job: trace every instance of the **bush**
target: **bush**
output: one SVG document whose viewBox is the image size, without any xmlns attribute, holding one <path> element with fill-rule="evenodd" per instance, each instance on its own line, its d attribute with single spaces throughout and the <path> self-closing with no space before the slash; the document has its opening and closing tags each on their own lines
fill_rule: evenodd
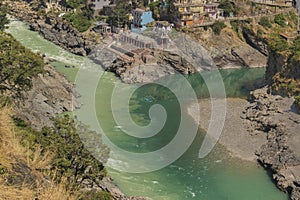
<svg viewBox="0 0 300 200">
<path fill-rule="evenodd" d="M 286 19 L 284 15 L 282 14 L 277 14 L 279 15 L 275 15 L 274 22 L 283 27 L 285 26 Z"/>
<path fill-rule="evenodd" d="M 264 33 L 265 32 L 261 29 L 259 29 L 258 28 L 257 33 L 258 38 L 262 38 L 262 37 Z"/>
<path fill-rule="evenodd" d="M 92 181 L 97 183 L 99 181 L 106 175 L 106 171 L 102 163 L 91 155 L 87 148 L 95 148 L 99 152 L 97 158 L 104 162 L 106 161 L 108 157 L 109 149 L 104 145 L 99 137 L 99 134 L 89 130 L 86 126 L 78 123 L 67 115 L 54 119 L 54 127 L 52 128 L 45 127 L 40 131 L 35 131 L 28 127 L 29 131 L 24 136 L 25 142 L 28 141 L 31 148 L 34 151 L 37 145 L 42 148 L 42 152 L 53 152 L 53 158 L 51 162 L 50 173 L 56 181 L 60 182 L 63 178 L 67 178 L 67 183 L 71 189 L 74 185 L 74 188 L 81 185 L 83 181 L 87 180 Z M 20 128 L 24 128 L 22 125 Z M 83 140 L 85 141 L 83 145 Z"/>
<path fill-rule="evenodd" d="M 229 14 L 237 15 L 239 11 L 238 7 L 235 6 L 231 1 L 227 0 L 222 0 L 219 4 L 218 8 L 220 8 L 224 10 L 224 15 L 225 17 L 229 17 L 231 15 Z"/>
<path fill-rule="evenodd" d="M 238 32 L 240 21 L 238 20 L 231 20 L 230 23 L 232 27 L 232 29 L 236 32 Z"/>
<path fill-rule="evenodd" d="M 299 107 L 300 105 L 300 95 L 298 95 L 293 98 L 295 98 L 295 102 Z"/>
<path fill-rule="evenodd" d="M 268 43 L 268 48 L 270 52 L 281 52 L 289 49 L 289 47 L 288 43 L 285 39 L 281 37 L 277 34 L 272 34 L 274 35 L 271 35 L 269 40 Z"/>
<path fill-rule="evenodd" d="M 32 52 L 28 49 L 23 46 L 10 35 L 6 33 L 0 31 L 0 94 L 4 91 L 10 91 L 16 94 L 20 94 L 24 91 L 30 89 L 32 85 L 32 78 L 38 74 L 44 72 L 43 67 L 45 65 L 41 56 Z"/>
<path fill-rule="evenodd" d="M 98 192 L 98 191 L 91 190 L 91 191 L 84 192 L 79 198 L 79 200 L 113 200 L 113 198 L 111 194 L 107 192 L 103 191 Z"/>
<path fill-rule="evenodd" d="M 2 5 L 2 0 L 0 0 L 0 30 L 4 30 L 5 29 L 5 25 L 9 23 L 9 21 L 6 16 L 6 7 Z"/>
<path fill-rule="evenodd" d="M 262 17 L 258 23 L 260 23 L 258 24 L 266 28 L 271 28 L 272 26 L 272 24 L 268 18 L 269 17 L 263 16 L 265 17 Z"/>
<path fill-rule="evenodd" d="M 222 29 L 226 27 L 225 23 L 224 25 L 224 22 L 221 21 L 217 21 L 212 25 L 212 29 L 215 34 L 220 35 Z"/>
<path fill-rule="evenodd" d="M 79 11 L 75 13 L 71 13 L 64 15 L 64 19 L 65 19 L 71 23 L 79 32 L 83 32 L 87 30 L 88 30 L 92 23 L 91 22 L 88 18 L 88 17 L 84 15 L 85 14 Z"/>
</svg>

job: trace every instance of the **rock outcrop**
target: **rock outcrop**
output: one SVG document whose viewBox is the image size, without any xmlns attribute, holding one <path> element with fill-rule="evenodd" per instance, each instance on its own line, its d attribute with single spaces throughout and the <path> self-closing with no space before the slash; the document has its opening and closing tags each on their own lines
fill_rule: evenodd
<svg viewBox="0 0 300 200">
<path fill-rule="evenodd" d="M 15 108 L 19 117 L 29 122 L 34 128 L 39 129 L 45 126 L 53 127 L 52 119 L 58 115 L 64 112 L 69 112 L 73 110 L 73 108 L 79 108 L 80 104 L 77 102 L 75 97 L 79 95 L 74 92 L 74 87 L 71 83 L 66 80 L 64 76 L 57 72 L 54 68 L 49 65 L 45 65 L 45 70 L 46 70 L 45 74 L 40 74 L 32 80 L 32 88 L 29 92 L 24 92 L 24 99 L 14 101 L 16 105 Z"/>
<path fill-rule="evenodd" d="M 50 65 L 46 65 L 45 68 L 46 72 L 33 79 L 33 85 L 31 90 L 23 93 L 23 99 L 19 100 L 14 100 L 15 108 L 18 117 L 30 123 L 32 127 L 38 130 L 45 126 L 52 127 L 53 123 L 52 119 L 58 115 L 64 112 L 71 112 L 74 108 L 78 108 L 82 105 L 75 100 L 79 95 L 74 90 L 74 85 L 65 79 L 63 75 L 59 73 Z M 103 190 L 108 192 L 112 195 L 115 200 L 147 200 L 142 197 L 129 197 L 123 194 L 110 177 L 106 177 L 101 180 L 96 181 L 86 179 L 82 184 L 82 188 L 86 190 Z"/>
<path fill-rule="evenodd" d="M 96 45 L 97 41 L 90 38 L 86 37 L 81 33 L 79 32 L 65 21 L 60 18 L 50 17 L 46 17 L 46 19 L 38 20 L 33 20 L 30 24 L 31 30 L 39 32 L 44 38 L 50 41 L 68 51 L 78 55 L 85 56 L 89 54 Z"/>
<path fill-rule="evenodd" d="M 252 92 L 251 104 L 246 109 L 242 117 L 248 121 L 248 129 L 253 134 L 265 134 L 267 138 L 267 142 L 256 153 L 260 162 L 264 167 L 273 172 L 273 179 L 277 182 L 277 186 L 282 190 L 290 194 L 292 200 L 296 200 L 300 199 L 300 148 L 299 144 L 300 140 L 300 116 L 292 110 L 293 98 L 284 98 L 280 96 L 269 94 L 266 87 Z"/>
<path fill-rule="evenodd" d="M 92 32 L 81 33 L 62 18 L 55 15 L 54 14 L 40 15 L 35 11 L 33 9 L 29 4 L 24 1 L 8 1 L 7 5 L 9 9 L 9 13 L 13 16 L 26 22 L 29 24 L 31 29 L 38 32 L 46 39 L 61 47 L 66 50 L 75 54 L 84 56 L 88 55 L 91 51 L 101 39 L 100 35 Z"/>
<path fill-rule="evenodd" d="M 238 37 L 236 32 L 229 28 L 222 29 L 221 35 L 215 35 L 210 29 L 206 31 L 202 30 L 197 30 L 197 34 L 194 35 L 199 41 L 207 50 L 211 52 L 211 56 L 215 64 L 219 68 L 236 68 L 249 67 L 247 68 L 256 67 L 263 67 L 267 66 L 266 45 L 257 40 L 257 43 L 261 43 L 261 46 L 251 45 L 250 41 L 255 42 L 255 38 L 253 38 L 249 36 L 248 40 L 243 41 Z"/>
<path fill-rule="evenodd" d="M 267 56 L 269 55 L 269 53 L 267 45 L 267 41 L 258 37 L 253 31 L 247 28 L 243 28 L 242 31 L 243 37 L 244 37 L 246 42 L 252 47 L 257 50 L 264 55 Z"/>
<path fill-rule="evenodd" d="M 172 52 L 152 49 L 139 49 L 126 53 L 130 55 L 127 60 L 119 57 L 114 53 L 107 49 L 101 49 L 101 51 L 95 51 L 88 56 L 95 62 L 101 64 L 106 71 L 112 72 L 119 76 L 123 82 L 132 84 L 133 83 L 142 83 L 151 82 L 159 79 L 163 77 L 177 73 L 185 74 L 189 74 L 197 72 L 197 69 L 185 59 L 176 53 Z"/>
</svg>

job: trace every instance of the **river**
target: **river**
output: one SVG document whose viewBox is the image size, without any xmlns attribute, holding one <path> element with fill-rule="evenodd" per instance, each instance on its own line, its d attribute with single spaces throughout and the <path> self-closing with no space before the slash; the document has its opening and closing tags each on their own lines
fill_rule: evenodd
<svg viewBox="0 0 300 200">
<path fill-rule="evenodd" d="M 192 199 L 201 200 L 284 200 L 288 199 L 287 195 L 278 190 L 265 170 L 255 163 L 240 160 L 236 158 L 232 158 L 224 147 L 220 145 L 216 145 L 212 152 L 203 159 L 198 159 L 198 153 L 205 133 L 199 130 L 195 139 L 192 144 L 184 154 L 176 161 L 164 168 L 154 172 L 136 174 L 121 172 L 108 167 L 108 174 L 113 177 L 116 183 L 126 195 L 145 196 L 155 200 L 188 200 Z M 176 108 L 178 106 L 174 96 L 163 88 L 160 88 L 155 85 L 149 85 L 135 92 L 130 101 L 130 106 L 132 117 L 137 123 L 144 124 L 148 122 L 149 118 L 146 114 L 152 102 L 145 101 L 145 97 L 151 96 L 158 103 L 164 106 L 170 116 L 165 126 L 159 135 L 148 140 L 129 137 L 118 128 L 112 116 L 109 96 L 114 85 L 119 80 L 111 73 L 105 73 L 105 75 L 101 80 L 102 87 L 97 88 L 95 99 L 96 101 L 96 114 L 101 124 L 109 139 L 119 146 L 129 151 L 141 152 L 148 151 L 159 148 L 167 143 L 173 138 L 176 131 L 178 118 L 180 114 Z M 62 72 L 70 81 L 74 81 L 79 67 L 84 62 L 84 58 L 67 52 L 55 45 L 43 39 L 35 32 L 30 31 L 27 25 L 22 22 L 16 21 L 12 21 L 7 31 L 11 34 L 25 46 L 36 52 L 39 52 L 58 61 L 51 63 L 56 67 L 58 71 Z M 264 74 L 264 68 L 258 69 L 247 69 L 221 70 L 221 74 L 223 78 L 226 90 L 227 96 L 244 98 L 248 95 L 250 90 L 258 86 L 262 81 Z M 206 98 L 208 94 L 200 75 L 186 77 L 197 92 L 198 98 Z M 205 72 L 202 76 L 214 77 L 214 72 Z M 186 113 L 182 113 L 191 124 L 193 122 Z M 118 165 L 118 160 L 111 159 L 110 163 Z M 76 68 L 65 68 L 64 64 L 73 65 Z M 80 90 L 81 95 L 85 97 L 85 91 Z"/>
</svg>

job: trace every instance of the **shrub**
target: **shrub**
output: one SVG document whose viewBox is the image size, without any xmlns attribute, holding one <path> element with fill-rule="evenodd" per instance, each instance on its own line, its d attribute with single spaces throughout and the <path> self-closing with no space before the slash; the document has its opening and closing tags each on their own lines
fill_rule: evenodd
<svg viewBox="0 0 300 200">
<path fill-rule="evenodd" d="M 281 52 L 287 50 L 288 50 L 289 44 L 288 46 L 288 42 L 285 39 L 281 37 L 277 34 L 273 34 L 272 36 L 271 34 L 268 44 L 268 48 L 270 52 Z"/>
<path fill-rule="evenodd" d="M 262 26 L 266 28 L 271 28 L 272 26 L 272 24 L 268 18 L 269 17 L 263 16 L 265 17 L 262 17 L 258 23 Z"/>
<path fill-rule="evenodd" d="M 285 26 L 286 19 L 284 15 L 281 13 L 282 14 L 275 15 L 274 22 L 283 27 L 284 26 Z"/>
<path fill-rule="evenodd" d="M 96 191 L 93 190 L 85 192 L 79 197 L 79 200 L 113 200 L 113 198 L 111 194 L 107 192 L 103 191 Z"/>
<path fill-rule="evenodd" d="M 83 32 L 87 30 L 88 30 L 92 23 L 91 22 L 88 18 L 88 17 L 84 15 L 85 14 L 79 11 L 75 13 L 71 13 L 64 15 L 64 19 L 65 19 L 71 23 L 79 32 Z"/>
<path fill-rule="evenodd" d="M 262 38 L 262 37 L 264 33 L 262 29 L 258 29 L 257 32 L 257 34 L 258 38 Z"/>
<path fill-rule="evenodd" d="M 44 72 L 43 68 L 44 64 L 42 57 L 32 52 L 28 49 L 23 46 L 10 35 L 0 31 L 0 93 L 8 90 L 16 94 L 20 94 L 22 91 L 31 89 L 32 84 L 32 78 L 38 74 Z"/>
<path fill-rule="evenodd" d="M 221 21 L 217 21 L 212 25 L 212 29 L 215 34 L 220 35 L 222 29 L 226 27 L 225 23 L 224 25 L 224 22 Z"/>
<path fill-rule="evenodd" d="M 9 21 L 6 16 L 6 7 L 2 5 L 2 0 L 0 0 L 0 30 L 4 30 L 5 29 L 5 25 L 9 23 Z"/>
<path fill-rule="evenodd" d="M 52 128 L 45 127 L 40 131 L 35 131 L 28 127 L 30 129 L 24 137 L 25 141 L 28 141 L 31 148 L 35 151 L 36 145 L 41 146 L 43 152 L 53 152 L 54 154 L 51 164 L 50 173 L 56 181 L 60 182 L 63 178 L 67 178 L 67 183 L 72 189 L 72 186 L 76 187 L 86 180 L 96 182 L 102 179 L 106 175 L 106 171 L 102 163 L 91 155 L 87 148 L 96 148 L 92 151 L 99 151 L 97 158 L 104 162 L 106 161 L 108 157 L 109 149 L 104 145 L 99 137 L 99 134 L 89 130 L 86 126 L 79 124 L 68 115 L 64 115 L 54 119 L 54 127 Z M 17 124 L 21 124 L 18 121 Z M 83 141 L 85 141 L 83 145 Z"/>
<path fill-rule="evenodd" d="M 298 95 L 293 98 L 295 98 L 295 102 L 299 107 L 300 105 L 300 95 Z"/>
<path fill-rule="evenodd" d="M 224 15 L 225 17 L 229 17 L 231 15 L 229 14 L 237 15 L 239 11 L 238 7 L 235 6 L 231 1 L 227 0 L 222 0 L 219 4 L 218 8 L 220 8 L 224 10 Z"/>
<path fill-rule="evenodd" d="M 240 21 L 238 20 L 231 20 L 230 23 L 232 27 L 232 29 L 236 32 L 238 32 L 239 25 Z"/>
</svg>

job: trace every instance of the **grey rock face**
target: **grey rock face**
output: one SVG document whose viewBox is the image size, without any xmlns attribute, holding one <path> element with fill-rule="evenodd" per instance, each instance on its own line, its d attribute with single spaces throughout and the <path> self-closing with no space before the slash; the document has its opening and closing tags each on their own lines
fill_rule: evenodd
<svg viewBox="0 0 300 200">
<path fill-rule="evenodd" d="M 92 50 L 95 46 L 92 41 L 88 41 L 88 38 L 85 37 L 70 25 L 61 19 L 47 17 L 45 20 L 34 20 L 30 21 L 30 26 L 31 30 L 39 32 L 44 38 L 65 49 L 75 54 L 85 56 Z"/>
<path fill-rule="evenodd" d="M 46 39 L 61 47 L 66 50 L 78 55 L 86 56 L 90 53 L 97 43 L 100 37 L 90 37 L 86 34 L 81 33 L 73 27 L 66 21 L 54 15 L 50 15 L 45 17 L 42 15 L 40 15 L 30 7 L 31 6 L 24 1 L 19 2 L 11 2 L 9 5 L 9 13 L 15 17 L 26 22 L 30 25 L 31 30 L 37 31 Z"/>
<path fill-rule="evenodd" d="M 48 65 L 45 66 L 46 74 L 41 74 L 37 77 L 33 79 L 33 85 L 32 89 L 24 94 L 24 100 L 19 100 L 15 102 L 16 106 L 16 110 L 19 116 L 30 123 L 35 129 L 40 129 L 44 126 L 52 127 L 53 123 L 51 119 L 64 112 L 72 111 L 74 107 L 75 108 L 79 108 L 81 105 L 77 102 L 75 98 L 78 94 L 75 93 L 73 89 L 73 85 L 65 79 L 63 75 L 60 74 L 52 67 Z"/>
<path fill-rule="evenodd" d="M 280 96 L 268 94 L 267 88 L 252 91 L 252 103 L 247 108 L 244 113 L 243 118 L 249 121 L 249 130 L 255 134 L 266 134 L 267 138 L 267 143 L 262 146 L 256 153 L 260 162 L 265 167 L 273 172 L 273 179 L 277 182 L 277 186 L 282 190 L 290 194 L 292 200 L 296 200 L 300 199 L 300 148 L 299 144 L 300 140 L 300 124 L 298 123 L 300 119 L 300 115 L 294 113 L 291 107 L 294 100 L 291 98 L 284 98 Z"/>
</svg>

